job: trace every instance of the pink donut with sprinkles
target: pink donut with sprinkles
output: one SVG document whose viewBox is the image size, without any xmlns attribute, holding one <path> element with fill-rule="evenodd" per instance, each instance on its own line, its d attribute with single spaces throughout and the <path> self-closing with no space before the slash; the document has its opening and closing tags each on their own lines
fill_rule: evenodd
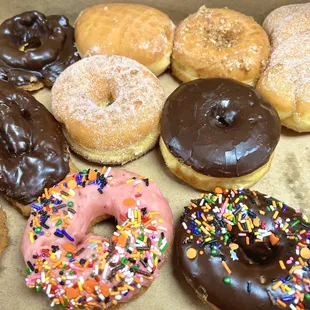
<svg viewBox="0 0 310 310">
<path fill-rule="evenodd" d="M 26 286 L 44 292 L 50 298 L 52 307 L 58 305 L 66 309 L 106 309 L 128 301 L 133 296 L 143 292 L 143 288 L 148 287 L 158 276 L 160 268 L 168 256 L 173 234 L 173 217 L 167 201 L 153 181 L 128 171 L 108 168 L 104 168 L 100 171 L 89 169 L 70 176 L 60 183 L 49 189 L 32 205 L 32 212 L 27 224 L 22 243 L 22 252 L 27 268 Z M 111 216 L 115 217 L 117 223 L 116 230 L 110 238 L 101 237 L 88 232 L 94 224 Z"/>
</svg>

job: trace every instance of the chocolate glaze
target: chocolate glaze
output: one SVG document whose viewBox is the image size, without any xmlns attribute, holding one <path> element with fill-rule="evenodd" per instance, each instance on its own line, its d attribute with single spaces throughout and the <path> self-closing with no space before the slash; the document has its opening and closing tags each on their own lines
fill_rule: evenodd
<svg viewBox="0 0 310 310">
<path fill-rule="evenodd" d="M 306 243 L 307 238 L 306 234 L 301 234 L 301 239 L 297 241 L 288 239 L 289 235 L 297 236 L 301 230 L 309 230 L 310 224 L 303 221 L 302 214 L 283 204 L 283 208 L 276 206 L 279 213 L 277 221 L 283 220 L 283 225 L 289 217 L 290 221 L 288 227 L 288 233 L 282 230 L 283 226 L 277 226 L 273 217 L 275 211 L 267 211 L 266 207 L 272 205 L 272 200 L 279 204 L 278 200 L 271 198 L 267 198 L 262 194 L 255 195 L 249 190 L 241 191 L 233 198 L 226 194 L 223 201 L 229 196 L 229 203 L 234 202 L 237 197 L 244 196 L 236 205 L 241 206 L 240 202 L 247 206 L 249 210 L 241 210 L 240 214 L 251 214 L 252 220 L 256 217 L 260 219 L 261 226 L 253 228 L 252 234 L 245 230 L 250 242 L 248 246 L 244 236 L 239 236 L 240 231 L 237 225 L 233 225 L 230 232 L 227 225 L 219 213 L 214 212 L 215 206 L 222 207 L 218 201 L 214 204 L 208 203 L 214 208 L 207 212 L 201 205 L 201 199 L 191 201 L 199 207 L 186 207 L 177 231 L 176 240 L 176 248 L 178 264 L 188 282 L 195 290 L 202 299 L 206 299 L 221 310 L 258 309 L 283 309 L 277 302 L 277 297 L 281 300 L 290 298 L 287 290 L 284 294 L 279 288 L 273 291 L 272 287 L 281 278 L 289 288 L 295 289 L 295 285 L 300 284 L 300 293 L 305 293 L 306 282 L 301 281 L 293 282 L 296 277 L 289 272 L 299 257 L 296 252 L 297 242 Z M 214 220 L 207 223 L 215 227 L 216 234 L 208 242 L 196 243 L 206 239 L 204 233 L 188 233 L 187 230 L 194 226 L 192 215 L 196 215 L 200 212 L 207 218 L 209 214 L 214 216 Z M 263 242 L 255 242 L 255 235 L 252 239 L 253 234 L 261 228 L 264 221 L 265 229 L 271 232 L 281 240 L 276 244 L 272 245 L 268 236 L 263 238 Z M 310 273 L 309 268 L 310 260 L 304 259 L 305 268 L 298 270 L 302 273 L 301 278 L 310 279 Z M 228 274 L 222 264 L 223 259 L 231 270 L 231 284 L 227 285 L 222 281 Z M 197 256 L 193 259 L 187 257 L 186 252 L 189 247 L 198 250 Z M 222 224 L 223 229 L 227 228 L 229 238 L 226 244 L 223 239 L 223 234 L 219 233 Z M 234 261 L 229 245 L 236 244 L 240 247 L 234 251 L 238 259 Z M 301 309 L 310 309 L 310 300 L 305 296 Z M 286 270 L 280 269 L 279 260 L 284 262 Z M 211 248 L 216 249 L 216 254 L 211 255 Z M 291 264 L 287 263 L 291 256 L 294 260 Z M 288 310 L 292 301 L 286 301 Z M 265 215 L 260 214 L 259 210 L 266 211 Z M 297 225 L 292 224 L 297 220 L 301 221 Z M 186 230 L 182 225 L 183 221 L 187 226 Z M 203 221 L 200 215 L 196 220 Z M 233 206 L 233 212 L 237 209 Z M 192 235 L 194 239 L 188 239 Z M 269 291 L 271 297 L 267 296 Z M 204 254 L 199 254 L 200 250 Z"/>
<path fill-rule="evenodd" d="M 198 79 L 181 85 L 169 96 L 164 107 L 161 122 L 161 134 L 166 146 L 173 155 L 197 172 L 214 177 L 236 177 L 251 173 L 268 162 L 280 138 L 281 125 L 279 117 L 274 108 L 251 87 L 231 79 L 216 78 L 212 79 Z"/>
<path fill-rule="evenodd" d="M 46 16 L 36 11 L 30 11 L 15 16 L 4 21 L 0 27 L 0 79 L 9 81 L 19 86 L 25 85 L 33 83 L 42 82 L 47 86 L 51 86 L 62 71 L 67 67 L 79 60 L 79 58 L 74 41 L 74 29 L 69 24 L 68 19 L 64 16 Z M 19 49 L 27 44 L 25 52 Z"/>
<path fill-rule="evenodd" d="M 0 81 L 0 193 L 21 203 L 26 204 L 35 200 L 43 191 L 45 187 L 49 188 L 64 178 L 69 171 L 69 158 L 68 147 L 59 125 L 49 111 L 33 97 L 23 90 L 18 89 L 8 82 Z"/>
</svg>

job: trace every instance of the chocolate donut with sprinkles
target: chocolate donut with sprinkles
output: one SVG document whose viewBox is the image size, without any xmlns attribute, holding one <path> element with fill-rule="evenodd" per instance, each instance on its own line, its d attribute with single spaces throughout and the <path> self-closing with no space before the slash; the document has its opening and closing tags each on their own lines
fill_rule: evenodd
<svg viewBox="0 0 310 310">
<path fill-rule="evenodd" d="M 167 201 L 153 181 L 128 171 L 108 168 L 104 168 L 100 171 L 89 169 L 69 176 L 63 181 L 46 191 L 32 206 L 32 214 L 28 221 L 22 243 L 22 251 L 27 268 L 26 286 L 43 292 L 51 299 L 51 307 L 59 305 L 66 309 L 106 309 L 128 301 L 133 296 L 138 296 L 157 278 L 159 269 L 167 258 L 173 234 L 173 217 Z M 88 232 L 94 225 L 110 216 L 114 216 L 117 221 L 116 230 L 110 238 L 101 237 Z"/>
<path fill-rule="evenodd" d="M 178 265 L 187 280 L 202 301 L 211 306 L 212 309 L 252 309 L 280 309 L 285 308 L 293 310 L 310 309 L 310 225 L 306 216 L 282 202 L 269 196 L 248 189 L 230 190 L 223 190 L 217 187 L 214 192 L 209 192 L 194 200 L 186 207 L 181 219 L 176 238 L 177 255 Z"/>
</svg>

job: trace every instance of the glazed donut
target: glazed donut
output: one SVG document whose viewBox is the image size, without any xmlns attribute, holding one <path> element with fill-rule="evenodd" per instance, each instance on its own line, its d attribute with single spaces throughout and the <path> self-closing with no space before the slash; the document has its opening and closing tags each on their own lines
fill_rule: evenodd
<svg viewBox="0 0 310 310">
<path fill-rule="evenodd" d="M 8 243 L 8 229 L 6 225 L 6 214 L 4 210 L 0 207 L 0 255 L 1 255 Z"/>
<path fill-rule="evenodd" d="M 227 9 L 211 9 L 203 6 L 196 13 L 191 15 L 181 22 L 176 31 L 172 56 L 172 73 L 179 79 L 184 82 L 200 78 L 212 78 L 216 77 L 231 78 L 254 86 L 268 58 L 270 47 L 268 37 L 261 26 L 255 22 L 253 18 L 247 16 L 239 12 Z"/>
<path fill-rule="evenodd" d="M 74 30 L 69 24 L 68 19 L 64 16 L 58 16 L 56 15 L 48 16 L 36 11 L 30 11 L 15 16 L 4 21 L 0 26 L 0 79 L 8 81 L 26 90 L 31 91 L 37 90 L 45 86 L 52 86 L 59 74 L 67 67 L 78 60 L 79 58 L 74 41 Z"/>
<path fill-rule="evenodd" d="M 151 180 L 125 170 L 109 169 L 100 171 L 89 169 L 68 177 L 62 182 L 49 190 L 51 196 L 39 199 L 33 206 L 32 216 L 29 218 L 22 242 L 22 251 L 27 267 L 27 274 L 26 285 L 39 291 L 43 290 L 51 300 L 51 306 L 60 305 L 66 309 L 82 308 L 87 309 L 104 309 L 123 303 L 140 294 L 156 279 L 159 273 L 159 269 L 167 258 L 173 234 L 173 221 L 172 214 L 167 201 L 162 195 L 156 184 Z M 110 216 L 114 216 L 117 221 L 116 230 L 111 238 L 105 238 L 88 233 L 90 227 Z"/>
<path fill-rule="evenodd" d="M 287 127 L 299 132 L 310 132 L 310 89 L 309 85 L 310 73 L 310 60 L 309 56 L 310 48 L 310 3 L 291 6 L 284 6 L 274 11 L 268 15 L 264 23 L 267 32 L 270 36 L 273 50 L 266 69 L 261 76 L 257 85 L 257 89 L 275 108 L 279 114 L 282 124 Z"/>
<path fill-rule="evenodd" d="M 165 71 L 170 64 L 170 58 L 172 51 L 173 41 L 175 26 L 168 16 L 162 12 L 154 8 L 142 5 L 126 3 L 113 3 L 108 4 L 101 4 L 88 8 L 81 13 L 75 23 L 75 37 L 80 56 L 85 57 L 95 55 L 110 54 L 124 56 L 135 60 L 144 65 L 156 75 L 159 75 Z"/>
<path fill-rule="evenodd" d="M 59 126 L 56 121 L 46 108 L 33 97 L 25 91 L 17 88 L 12 84 L 4 81 L 0 81 L 0 187 L 0 194 L 13 203 L 13 206 L 17 208 L 23 215 L 29 216 L 30 212 L 30 207 L 28 204 L 34 201 L 37 197 L 43 193 L 46 187 L 50 187 L 63 179 L 69 171 L 69 153 L 68 146 Z"/>
<path fill-rule="evenodd" d="M 251 87 L 231 79 L 213 78 L 215 79 L 198 79 L 181 85 L 169 96 L 164 107 L 161 122 L 161 131 L 160 148 L 165 161 L 169 169 L 178 177 L 198 189 L 211 190 L 218 186 L 230 188 L 235 187 L 249 187 L 259 181 L 269 170 L 275 149 L 280 137 L 281 125 L 277 113 L 267 101 L 263 98 Z"/>
<path fill-rule="evenodd" d="M 309 266 L 310 262 L 309 237 L 310 224 L 307 217 L 278 200 L 251 190 L 223 190 L 217 187 L 214 193 L 210 192 L 193 201 L 186 207 L 176 234 L 177 259 L 179 268 L 200 299 L 214 309 L 246 309 L 259 310 L 285 309 L 297 310 L 310 308 L 310 277 Z"/>
<path fill-rule="evenodd" d="M 107 56 L 98 55 L 84 59 L 66 69 L 57 80 L 52 89 L 52 111 L 57 120 L 63 125 L 64 132 L 71 147 L 76 153 L 93 162 L 113 164 L 123 164 L 143 155 L 157 143 L 159 132 L 159 121 L 165 98 L 163 91 L 157 78 L 146 68 L 135 61 L 125 57 L 111 55 Z"/>
</svg>

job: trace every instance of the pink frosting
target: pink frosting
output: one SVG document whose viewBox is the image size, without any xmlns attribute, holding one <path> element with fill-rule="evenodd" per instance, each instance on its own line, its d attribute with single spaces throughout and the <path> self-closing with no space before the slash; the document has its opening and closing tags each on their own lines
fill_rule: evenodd
<svg viewBox="0 0 310 310">
<path fill-rule="evenodd" d="M 158 270 L 167 257 L 172 240 L 173 230 L 173 217 L 167 201 L 163 196 L 155 183 L 127 170 L 109 169 L 103 173 L 108 183 L 99 190 L 99 182 L 81 187 L 77 187 L 70 190 L 65 187 L 62 192 L 54 194 L 51 198 L 58 199 L 57 204 L 50 203 L 46 208 L 42 200 L 34 204 L 33 213 L 28 220 L 22 243 L 22 253 L 30 274 L 26 280 L 27 286 L 43 290 L 51 299 L 52 305 L 61 303 L 66 305 L 67 309 L 74 309 L 75 304 L 93 307 L 97 304 L 108 307 L 126 301 L 139 292 L 141 286 L 149 286 L 158 275 Z M 97 218 L 107 215 L 114 216 L 119 225 L 114 233 L 114 246 L 111 240 L 87 233 L 91 222 Z M 118 237 L 123 234 L 127 237 L 126 247 L 118 244 Z M 39 272 L 35 273 L 38 260 L 45 266 Z M 98 283 L 91 292 L 87 290 L 87 283 L 94 283 Z M 77 247 L 72 253 L 65 250 L 67 244 Z M 100 287 L 109 286 L 109 293 L 104 295 Z M 51 215 L 47 220 L 40 224 L 44 215 Z M 118 294 L 115 287 L 120 284 L 122 289 Z M 79 182 L 81 173 L 74 178 Z M 58 228 L 59 237 L 54 234 Z M 75 255 L 84 248 L 83 252 L 76 256 Z M 63 269 L 64 264 L 68 265 L 67 269 Z M 59 205 L 63 208 L 55 210 Z M 135 250 L 138 246 L 139 251 Z"/>
</svg>

